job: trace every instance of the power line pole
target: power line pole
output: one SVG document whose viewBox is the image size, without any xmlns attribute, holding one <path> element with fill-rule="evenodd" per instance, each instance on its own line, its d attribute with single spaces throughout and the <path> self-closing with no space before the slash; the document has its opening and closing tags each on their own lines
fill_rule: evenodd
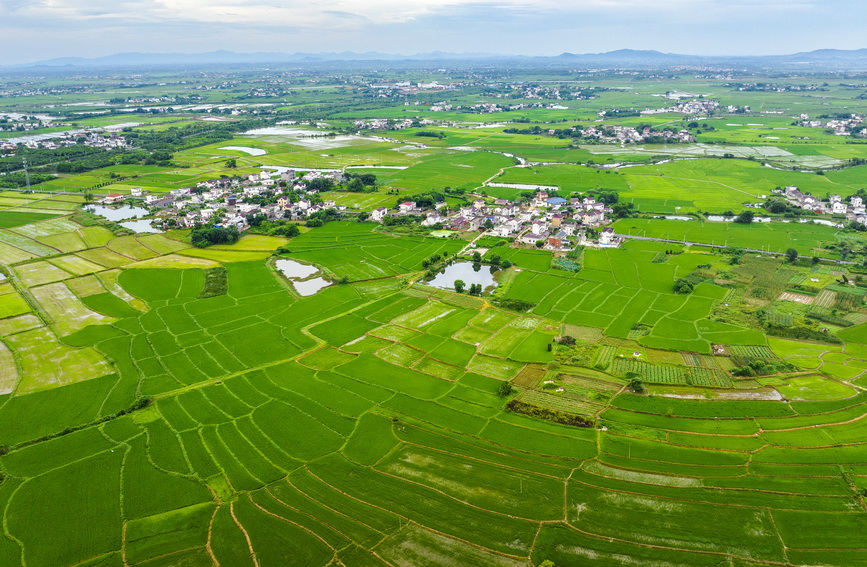
<svg viewBox="0 0 867 567">
<path fill-rule="evenodd" d="M 29 193 L 31 190 L 29 173 L 27 165 L 27 161 L 26 157 L 23 157 L 23 165 L 25 174 L 27 191 Z"/>
</svg>

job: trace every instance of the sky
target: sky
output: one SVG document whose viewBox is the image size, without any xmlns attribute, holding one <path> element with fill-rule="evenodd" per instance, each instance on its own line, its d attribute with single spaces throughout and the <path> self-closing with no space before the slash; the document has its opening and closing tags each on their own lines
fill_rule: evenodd
<svg viewBox="0 0 867 567">
<path fill-rule="evenodd" d="M 564 52 L 594 53 L 626 48 L 701 55 L 756 55 L 785 54 L 824 48 L 855 49 L 867 47 L 859 28 L 846 22 L 867 22 L 867 3 L 863 0 L 342 0 L 263 0 L 257 3 L 249 0 L 0 0 L 0 64 L 21 64 L 59 57 L 97 57 L 121 52 L 198 53 L 223 49 L 239 52 L 378 52 L 408 54 L 434 51 L 526 55 L 557 55 Z"/>
</svg>

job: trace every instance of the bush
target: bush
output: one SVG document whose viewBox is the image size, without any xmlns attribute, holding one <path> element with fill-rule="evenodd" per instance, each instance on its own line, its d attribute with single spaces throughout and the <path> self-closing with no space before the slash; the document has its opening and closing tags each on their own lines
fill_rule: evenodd
<svg viewBox="0 0 867 567">
<path fill-rule="evenodd" d="M 515 391 L 510 382 L 506 381 L 501 383 L 497 389 L 497 395 L 501 397 L 507 397 Z"/>
<path fill-rule="evenodd" d="M 675 282 L 674 287 L 674 292 L 681 295 L 690 294 L 693 292 L 693 286 L 688 280 L 684 278 L 680 278 Z"/>
<path fill-rule="evenodd" d="M 227 294 L 228 279 L 227 281 L 227 272 L 225 267 L 220 266 L 211 268 L 205 270 L 205 281 L 203 289 L 198 298 L 208 298 Z"/>
<path fill-rule="evenodd" d="M 517 413 L 540 419 L 571 426 L 578 427 L 587 428 L 595 426 L 595 422 L 591 419 L 578 415 L 540 407 L 515 399 L 507 402 L 505 409 L 510 412 Z"/>
<path fill-rule="evenodd" d="M 496 297 L 491 300 L 496 305 L 502 308 L 520 312 L 527 312 L 533 308 L 536 304 L 528 301 L 508 298 L 496 298 Z"/>
</svg>

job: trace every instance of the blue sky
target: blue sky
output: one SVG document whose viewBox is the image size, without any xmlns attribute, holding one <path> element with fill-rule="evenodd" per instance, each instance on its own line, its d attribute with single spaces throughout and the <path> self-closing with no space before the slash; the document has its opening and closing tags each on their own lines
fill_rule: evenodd
<svg viewBox="0 0 867 567">
<path fill-rule="evenodd" d="M 548 55 L 600 52 L 625 48 L 714 55 L 780 54 L 824 48 L 855 49 L 867 46 L 860 28 L 847 23 L 867 21 L 867 3 L 863 0 L 334 0 L 266 0 L 262 3 L 245 0 L 0 0 L 0 65 L 67 56 L 95 57 L 125 51 L 194 53 L 225 49 L 239 52 L 272 51 L 288 52 L 371 51 L 409 54 L 432 51 Z"/>
</svg>

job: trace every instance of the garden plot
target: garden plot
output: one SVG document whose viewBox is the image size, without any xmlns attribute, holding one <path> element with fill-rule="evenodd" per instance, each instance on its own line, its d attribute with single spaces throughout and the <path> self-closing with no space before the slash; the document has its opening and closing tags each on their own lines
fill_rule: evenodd
<svg viewBox="0 0 867 567">
<path fill-rule="evenodd" d="M 420 330 L 430 325 L 456 311 L 457 309 L 435 301 L 432 301 L 408 313 L 395 318 L 392 323 Z"/>
<path fill-rule="evenodd" d="M 56 235 L 64 233 L 73 233 L 82 227 L 67 218 L 59 218 L 26 225 L 14 228 L 14 231 L 30 238 L 36 239 L 47 236 Z"/>
<path fill-rule="evenodd" d="M 87 244 L 79 237 L 77 233 L 71 232 L 37 238 L 37 241 L 65 253 L 76 252 L 87 248 Z"/>
<path fill-rule="evenodd" d="M 17 316 L 31 311 L 29 304 L 10 284 L 0 285 L 0 319 Z"/>
<path fill-rule="evenodd" d="M 87 248 L 98 248 L 106 245 L 109 241 L 115 237 L 113 233 L 105 227 L 97 226 L 80 228 L 78 233 L 86 245 Z"/>
<path fill-rule="evenodd" d="M 86 297 L 106 292 L 106 290 L 95 275 L 87 275 L 77 278 L 71 279 L 66 281 L 66 285 L 79 297 Z"/>
<path fill-rule="evenodd" d="M 89 325 L 97 325 L 111 323 L 114 319 L 89 310 L 65 284 L 59 282 L 34 288 L 31 291 L 42 309 L 48 314 L 53 326 L 61 336 L 68 335 Z"/>
<path fill-rule="evenodd" d="M 98 264 L 106 268 L 115 268 L 126 265 L 133 261 L 128 257 L 120 254 L 108 248 L 93 248 L 78 252 L 77 256 L 90 262 Z"/>
<path fill-rule="evenodd" d="M 784 292 L 779 296 L 779 300 L 790 301 L 798 303 L 805 305 L 813 305 L 817 298 L 809 295 L 801 294 L 790 292 Z"/>
<path fill-rule="evenodd" d="M 0 395 L 8 394 L 13 392 L 18 380 L 18 371 L 14 355 L 4 343 L 0 341 Z"/>
<path fill-rule="evenodd" d="M 17 388 L 18 394 L 29 393 L 101 377 L 113 373 L 112 367 L 100 353 L 90 348 L 79 349 L 68 347 L 57 342 L 52 333 L 45 327 L 35 329 L 9 336 L 5 339 L 11 349 L 15 352 L 21 367 L 21 378 Z"/>
<path fill-rule="evenodd" d="M 0 230 L 0 242 L 4 243 L 8 245 L 39 257 L 56 254 L 60 251 L 37 242 L 36 241 L 13 232 L 5 230 Z"/>
<path fill-rule="evenodd" d="M 29 330 L 43 326 L 43 323 L 34 315 L 28 313 L 23 315 L 6 318 L 0 318 L 0 336 L 10 335 Z"/>
<path fill-rule="evenodd" d="M 19 248 L 10 245 L 0 241 L 0 256 L 3 264 L 10 265 L 25 261 L 36 257 L 36 255 Z"/>
<path fill-rule="evenodd" d="M 105 268 L 99 264 L 91 262 L 74 255 L 62 256 L 49 259 L 48 262 L 57 267 L 76 276 L 91 274 L 104 270 Z"/>
<path fill-rule="evenodd" d="M 22 264 L 14 268 L 18 276 L 24 284 L 30 287 L 63 280 L 74 276 L 72 274 L 48 262 L 42 261 L 37 261 L 26 264 Z"/>
<path fill-rule="evenodd" d="M 519 374 L 524 365 L 513 361 L 481 355 L 475 355 L 467 367 L 469 371 L 500 380 L 510 380 Z"/>
<path fill-rule="evenodd" d="M 134 236 L 124 236 L 113 239 L 107 244 L 107 248 L 119 254 L 135 260 L 145 260 L 160 255 L 139 242 Z"/>
</svg>

